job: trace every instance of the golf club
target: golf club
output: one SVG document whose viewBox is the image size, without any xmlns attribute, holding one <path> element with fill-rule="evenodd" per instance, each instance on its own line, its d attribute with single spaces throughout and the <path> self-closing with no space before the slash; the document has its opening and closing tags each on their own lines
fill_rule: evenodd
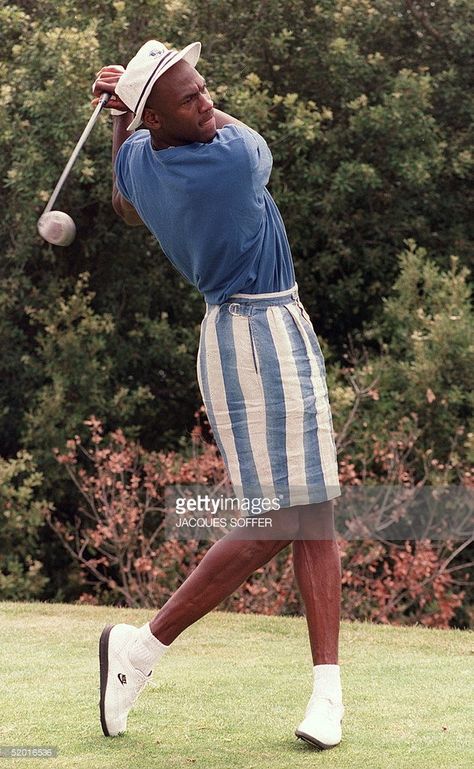
<svg viewBox="0 0 474 769">
<path fill-rule="evenodd" d="M 42 238 L 53 245 L 67 246 L 74 240 L 76 229 L 73 219 L 67 214 L 61 211 L 52 210 L 53 206 L 70 171 L 81 149 L 88 137 L 100 113 L 111 97 L 110 93 L 106 93 L 101 96 L 97 105 L 73 151 L 49 199 L 37 225 L 38 231 Z"/>
</svg>

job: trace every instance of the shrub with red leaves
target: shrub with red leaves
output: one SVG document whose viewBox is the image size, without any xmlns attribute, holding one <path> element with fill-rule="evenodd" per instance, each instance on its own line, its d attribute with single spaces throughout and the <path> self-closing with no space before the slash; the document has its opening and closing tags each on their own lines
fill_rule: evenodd
<svg viewBox="0 0 474 769">
<path fill-rule="evenodd" d="M 90 445 L 86 449 L 78 436 L 68 442 L 66 453 L 57 453 L 57 461 L 64 466 L 82 495 L 83 503 L 74 525 L 62 523 L 49 514 L 49 522 L 72 558 L 81 565 L 85 589 L 79 601 L 86 603 L 112 601 L 131 606 L 160 607 L 198 564 L 212 543 L 195 540 L 180 541 L 164 536 L 165 489 L 175 484 L 204 484 L 212 495 L 230 488 L 223 462 L 214 444 L 202 441 L 200 425 L 195 427 L 192 437 L 193 454 L 187 458 L 176 452 L 147 453 L 137 442 L 127 440 L 120 429 L 104 437 L 101 421 L 92 416 L 86 423 L 90 430 Z M 367 539 L 352 541 L 340 539 L 343 593 L 342 614 L 343 618 L 400 624 L 417 623 L 434 627 L 448 627 L 456 609 L 461 605 L 464 593 L 456 589 L 453 573 L 458 567 L 451 565 L 456 552 L 454 543 L 423 541 L 398 544 Z M 290 547 L 256 572 L 221 605 L 226 610 L 272 614 L 301 614 L 304 610 L 293 573 L 292 553 Z M 341 480 L 348 485 L 358 486 L 363 482 L 350 458 L 340 460 Z M 387 468 L 394 463 L 394 446 L 381 447 L 378 443 L 373 450 L 376 460 Z M 394 471 L 399 481 L 408 482 L 407 470 L 398 459 Z M 403 455 L 402 447 L 398 446 L 399 457 Z"/>
</svg>

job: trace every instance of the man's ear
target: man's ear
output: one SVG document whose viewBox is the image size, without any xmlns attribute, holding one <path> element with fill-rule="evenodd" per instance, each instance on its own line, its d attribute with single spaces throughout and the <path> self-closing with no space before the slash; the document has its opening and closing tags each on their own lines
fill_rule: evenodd
<svg viewBox="0 0 474 769">
<path fill-rule="evenodd" d="M 142 123 L 146 129 L 157 130 L 161 128 L 161 121 L 157 113 L 152 109 L 148 107 L 145 107 L 142 114 Z"/>
</svg>

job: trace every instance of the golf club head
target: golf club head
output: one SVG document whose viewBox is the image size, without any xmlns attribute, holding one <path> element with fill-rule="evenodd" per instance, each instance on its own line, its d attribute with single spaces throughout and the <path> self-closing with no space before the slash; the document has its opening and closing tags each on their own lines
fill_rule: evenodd
<svg viewBox="0 0 474 769">
<path fill-rule="evenodd" d="M 76 227 L 72 218 L 64 212 L 60 211 L 49 211 L 41 216 L 38 222 L 37 227 L 39 233 L 44 240 L 51 244 L 64 247 L 70 245 L 74 239 L 76 234 Z"/>
</svg>

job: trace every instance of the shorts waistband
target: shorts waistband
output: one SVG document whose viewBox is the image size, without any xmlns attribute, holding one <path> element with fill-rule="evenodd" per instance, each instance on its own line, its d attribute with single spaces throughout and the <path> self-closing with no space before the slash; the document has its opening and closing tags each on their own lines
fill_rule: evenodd
<svg viewBox="0 0 474 769">
<path fill-rule="evenodd" d="M 270 306 L 279 306 L 299 301 L 297 283 L 292 288 L 283 291 L 260 294 L 237 294 L 232 296 L 226 301 L 218 305 L 207 304 L 206 308 L 207 314 L 212 310 L 219 312 L 227 311 L 232 315 L 251 316 L 257 313 L 266 311 Z"/>
<path fill-rule="evenodd" d="M 276 292 L 257 294 L 236 294 L 232 295 L 229 299 L 246 299 L 253 300 L 266 299 L 270 299 L 282 297 L 298 293 L 298 286 L 296 282 L 293 287 L 282 291 Z"/>
</svg>

